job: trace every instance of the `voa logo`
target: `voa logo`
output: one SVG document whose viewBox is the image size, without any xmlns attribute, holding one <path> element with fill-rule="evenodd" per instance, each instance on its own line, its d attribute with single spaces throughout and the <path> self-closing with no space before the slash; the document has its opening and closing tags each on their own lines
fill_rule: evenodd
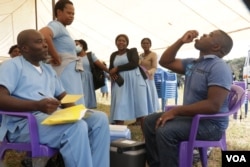
<svg viewBox="0 0 250 167">
<path fill-rule="evenodd" d="M 246 159 L 244 155 L 226 155 L 227 162 L 247 162 Z"/>
</svg>

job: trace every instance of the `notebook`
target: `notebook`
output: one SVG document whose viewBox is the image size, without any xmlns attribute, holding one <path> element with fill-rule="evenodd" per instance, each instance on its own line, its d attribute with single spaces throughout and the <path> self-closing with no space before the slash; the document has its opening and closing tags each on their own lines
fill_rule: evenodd
<svg viewBox="0 0 250 167">
<path fill-rule="evenodd" d="M 83 118 L 86 114 L 87 109 L 81 104 L 79 105 L 74 106 L 59 110 L 56 111 L 46 118 L 42 123 L 44 125 L 52 125 L 61 124 L 72 123 L 77 121 Z"/>
</svg>

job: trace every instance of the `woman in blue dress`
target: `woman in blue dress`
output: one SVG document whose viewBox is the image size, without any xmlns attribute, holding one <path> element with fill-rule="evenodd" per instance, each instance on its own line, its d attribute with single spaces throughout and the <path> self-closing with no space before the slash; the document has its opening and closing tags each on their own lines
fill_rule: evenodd
<svg viewBox="0 0 250 167">
<path fill-rule="evenodd" d="M 160 110 L 159 98 L 158 97 L 156 86 L 155 87 L 154 75 L 157 69 L 157 54 L 154 52 L 150 50 L 151 46 L 151 40 L 148 38 L 143 38 L 141 41 L 141 45 L 144 51 L 144 52 L 140 54 L 140 59 L 139 64 L 142 66 L 146 73 L 148 77 L 148 83 L 151 93 L 152 104 L 154 109 L 154 112 L 156 112 Z"/>
<path fill-rule="evenodd" d="M 64 88 L 69 94 L 83 94 L 83 90 L 79 85 L 81 82 L 81 78 L 80 71 L 83 69 L 76 69 L 77 60 L 76 50 L 74 41 L 65 27 L 72 23 L 74 19 L 73 15 L 75 10 L 72 1 L 59 1 L 55 4 L 55 8 L 54 8 L 56 20 L 50 21 L 47 26 L 43 27 L 40 31 L 44 36 L 48 44 L 48 50 L 50 57 L 49 63 L 53 66 L 53 68 L 57 73 L 61 80 Z M 84 99 L 85 98 L 81 98 L 76 104 L 85 104 Z"/>
<path fill-rule="evenodd" d="M 96 108 L 97 106 L 96 96 L 95 91 L 93 80 L 93 76 L 91 71 L 91 67 L 87 56 L 87 52 L 88 48 L 87 44 L 84 40 L 80 39 L 81 40 L 75 40 L 77 54 L 79 58 L 80 56 L 82 67 L 83 65 L 83 71 L 81 72 L 82 84 L 83 91 L 85 103 L 85 106 L 88 108 Z M 106 72 L 109 72 L 106 66 L 97 58 L 93 52 L 89 52 L 91 55 L 93 61 L 98 67 L 102 69 Z"/>
<path fill-rule="evenodd" d="M 110 79 L 109 75 L 106 71 L 105 73 L 105 85 L 103 87 L 102 86 L 100 90 L 102 94 L 102 98 L 106 97 L 107 100 L 108 98 L 109 92 L 108 83 L 108 82 Z M 106 66 L 107 66 L 105 62 L 102 63 Z"/>
<path fill-rule="evenodd" d="M 111 87 L 111 106 L 110 119 L 111 123 L 120 125 L 124 124 L 124 120 L 132 120 L 136 119 L 136 124 L 140 125 L 142 120 L 144 116 L 148 115 L 149 111 L 153 109 L 152 108 L 151 104 L 147 98 L 150 92 L 148 90 L 146 81 L 147 77 L 143 70 L 139 66 L 139 58 L 138 53 L 136 48 L 129 49 L 127 48 L 129 40 L 126 34 L 121 34 L 116 37 L 115 41 L 118 51 L 113 52 L 110 57 L 110 65 L 109 70 L 110 76 L 112 80 Z M 123 79 L 120 78 L 123 78 L 124 82 L 119 82 Z"/>
</svg>

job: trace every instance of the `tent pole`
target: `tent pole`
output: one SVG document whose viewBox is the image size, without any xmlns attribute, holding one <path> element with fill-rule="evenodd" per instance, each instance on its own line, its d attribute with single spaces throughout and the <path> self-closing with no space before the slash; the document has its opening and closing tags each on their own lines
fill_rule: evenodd
<svg viewBox="0 0 250 167">
<path fill-rule="evenodd" d="M 52 20 L 55 20 L 55 11 L 54 13 L 55 0 L 52 0 Z"/>
<path fill-rule="evenodd" d="M 38 26 L 37 19 L 38 21 L 37 14 L 37 0 L 35 0 L 35 24 L 36 30 L 38 30 Z"/>
</svg>

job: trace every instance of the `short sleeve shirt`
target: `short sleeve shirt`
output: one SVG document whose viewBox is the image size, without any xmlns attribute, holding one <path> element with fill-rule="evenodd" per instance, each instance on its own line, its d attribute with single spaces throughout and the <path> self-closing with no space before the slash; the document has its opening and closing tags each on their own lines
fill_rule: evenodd
<svg viewBox="0 0 250 167">
<path fill-rule="evenodd" d="M 185 87 L 183 99 L 183 105 L 193 104 L 194 103 L 203 100 L 207 98 L 208 91 L 208 87 L 210 86 L 214 86 L 214 85 L 222 87 L 230 91 L 230 90 L 232 83 L 232 78 L 231 71 L 229 67 L 225 61 L 214 55 L 207 55 L 197 60 L 195 59 L 183 59 L 182 62 L 185 69 Z M 219 112 L 224 112 L 228 111 L 228 99 L 226 99 L 221 107 Z M 218 123 L 223 129 L 227 127 L 228 118 L 225 118 L 221 120 L 222 124 Z"/>
<path fill-rule="evenodd" d="M 58 53 L 63 53 L 63 54 L 67 53 L 71 55 L 75 55 L 76 56 L 75 42 L 74 41 L 71 37 L 65 26 L 63 26 L 63 24 L 55 20 L 56 21 L 53 21 L 49 22 L 48 27 L 52 30 L 53 34 L 53 43 Z"/>
<path fill-rule="evenodd" d="M 43 97 L 37 92 L 39 92 L 49 97 L 55 97 L 60 95 L 64 90 L 64 89 L 60 81 L 55 72 L 50 65 L 44 63 L 40 63 L 40 66 L 43 73 L 39 73 L 32 64 L 27 61 L 21 55 L 20 57 L 13 59 L 3 63 L 0 68 L 0 84 L 7 88 L 12 96 L 22 99 L 33 100 L 41 100 Z"/>
<path fill-rule="evenodd" d="M 55 72 L 49 64 L 40 63 L 40 68 L 41 66 L 42 74 L 30 63 L 23 58 L 23 56 L 19 56 L 4 62 L 0 67 L 0 85 L 1 85 L 8 89 L 11 96 L 21 99 L 32 100 L 40 100 L 44 98 L 39 92 L 43 94 L 47 97 L 56 97 L 63 93 L 64 89 L 60 81 Z M 7 131 L 14 132 L 18 126 L 20 130 L 22 129 L 27 125 L 27 121 L 25 119 L 16 117 L 8 116 L 4 116 L 0 136 L 1 138 L 4 134 L 6 129 Z M 39 112 L 38 110 L 33 112 Z"/>
<path fill-rule="evenodd" d="M 86 54 L 84 57 L 81 57 L 82 63 L 84 70 L 89 71 L 87 72 L 91 72 L 91 68 L 88 57 L 87 56 Z M 98 59 L 95 54 L 96 53 L 91 52 L 91 55 L 93 62 L 96 62 Z"/>
</svg>

